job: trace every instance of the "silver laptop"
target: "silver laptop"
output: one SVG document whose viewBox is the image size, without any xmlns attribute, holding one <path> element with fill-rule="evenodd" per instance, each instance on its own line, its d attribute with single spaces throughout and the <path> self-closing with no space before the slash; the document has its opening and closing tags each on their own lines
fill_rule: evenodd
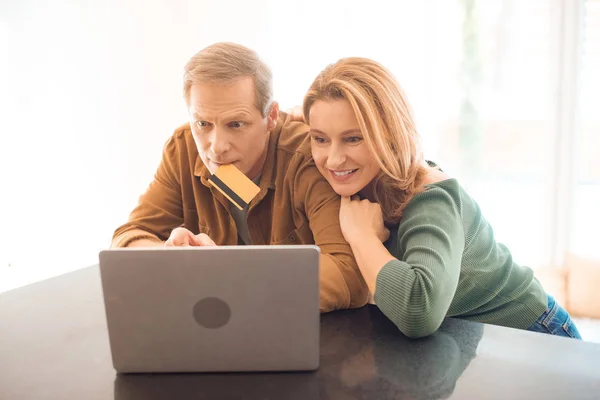
<svg viewBox="0 0 600 400">
<path fill-rule="evenodd" d="M 103 250 L 99 255 L 101 277 L 113 365 L 117 372 L 208 372 L 239 371 L 285 371 L 316 370 L 319 364 L 319 250 L 317 246 L 304 245 L 300 246 L 238 246 Z"/>
</svg>

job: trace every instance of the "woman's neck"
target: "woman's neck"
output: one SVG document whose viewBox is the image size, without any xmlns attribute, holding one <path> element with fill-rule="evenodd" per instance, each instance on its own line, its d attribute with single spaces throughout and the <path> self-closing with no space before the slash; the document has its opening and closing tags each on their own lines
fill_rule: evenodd
<svg viewBox="0 0 600 400">
<path fill-rule="evenodd" d="M 369 184 L 359 191 L 358 195 L 362 198 L 369 200 L 371 202 L 376 202 L 375 198 L 374 189 L 374 184 L 372 180 Z"/>
</svg>

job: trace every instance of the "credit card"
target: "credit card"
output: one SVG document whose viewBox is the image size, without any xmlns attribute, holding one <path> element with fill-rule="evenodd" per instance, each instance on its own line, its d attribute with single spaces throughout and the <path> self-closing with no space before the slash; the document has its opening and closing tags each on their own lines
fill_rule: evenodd
<svg viewBox="0 0 600 400">
<path fill-rule="evenodd" d="M 232 164 L 223 164 L 208 179 L 209 182 L 235 205 L 240 210 L 248 206 L 251 200 L 259 193 L 260 189 L 256 184 Z"/>
</svg>

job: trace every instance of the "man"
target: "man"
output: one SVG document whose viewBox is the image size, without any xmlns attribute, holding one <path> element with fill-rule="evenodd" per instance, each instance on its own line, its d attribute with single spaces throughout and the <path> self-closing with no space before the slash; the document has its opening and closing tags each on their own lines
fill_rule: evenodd
<svg viewBox="0 0 600 400">
<path fill-rule="evenodd" d="M 342 236 L 338 220 L 340 200 L 312 162 L 307 126 L 279 111 L 278 104 L 272 100 L 272 82 L 270 70 L 253 51 L 234 43 L 217 43 L 202 50 L 190 59 L 185 67 L 184 80 L 184 94 L 191 121 L 178 128 L 165 145 L 162 159 L 154 178 L 126 223 L 114 232 L 112 247 L 190 246 L 253 244 L 317 244 L 320 248 L 320 308 L 322 312 L 365 305 L 368 290 L 353 257 L 352 251 Z M 232 164 L 260 187 L 259 193 L 243 210 L 239 210 L 218 190 L 209 183 L 208 179 L 220 165 Z"/>
</svg>

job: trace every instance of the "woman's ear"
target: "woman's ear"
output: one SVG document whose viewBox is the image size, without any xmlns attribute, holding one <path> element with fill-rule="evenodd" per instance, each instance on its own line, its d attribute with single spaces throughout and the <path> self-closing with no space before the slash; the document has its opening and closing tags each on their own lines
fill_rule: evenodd
<svg viewBox="0 0 600 400">
<path fill-rule="evenodd" d="M 267 117 L 268 123 L 267 129 L 270 131 L 276 127 L 277 123 L 277 122 L 279 114 L 279 107 L 278 103 L 274 101 L 271 105 L 269 109 Z"/>
</svg>

